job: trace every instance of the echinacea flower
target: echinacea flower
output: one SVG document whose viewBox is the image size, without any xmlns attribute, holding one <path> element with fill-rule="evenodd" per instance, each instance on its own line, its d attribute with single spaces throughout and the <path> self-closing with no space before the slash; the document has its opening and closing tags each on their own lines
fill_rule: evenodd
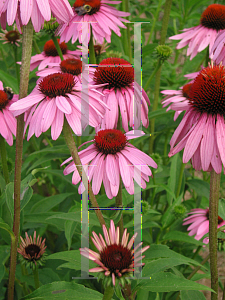
<svg viewBox="0 0 225 300">
<path fill-rule="evenodd" d="M 42 70 L 44 68 L 48 66 L 52 63 L 58 63 L 58 65 L 61 61 L 60 57 L 54 44 L 53 40 L 50 40 L 45 43 L 43 51 L 41 54 L 37 54 L 31 57 L 30 66 L 30 71 L 34 70 L 38 66 L 38 70 Z M 59 43 L 63 56 L 64 60 L 70 58 L 72 58 L 79 59 L 81 52 L 80 50 L 76 50 L 74 51 L 68 50 L 66 43 L 62 42 L 63 43 Z"/>
<path fill-rule="evenodd" d="M 225 6 L 220 4 L 210 4 L 204 11 L 201 16 L 200 23 L 198 26 L 186 29 L 183 30 L 183 33 L 171 37 L 168 39 L 177 40 L 182 40 L 178 44 L 176 48 L 180 49 L 188 45 L 187 56 L 191 55 L 190 59 L 194 58 L 197 54 L 203 50 L 209 45 L 209 52 L 211 52 L 212 47 L 218 34 L 221 30 L 225 29 Z"/>
<path fill-rule="evenodd" d="M 98 131 L 93 141 L 92 139 L 93 144 L 78 153 L 82 164 L 84 167 L 85 173 L 89 169 L 88 176 L 90 183 L 92 179 L 92 188 L 94 195 L 98 194 L 103 180 L 103 182 L 107 196 L 110 200 L 118 194 L 120 183 L 120 177 L 121 177 L 124 185 L 129 194 L 134 194 L 134 179 L 143 189 L 146 188 L 146 184 L 149 180 L 148 176 L 152 176 L 152 173 L 148 166 L 155 168 L 157 168 L 157 165 L 153 159 L 138 149 L 128 142 L 131 138 L 135 138 L 138 136 L 134 136 L 134 131 L 130 131 L 125 134 L 121 131 L 116 129 L 106 129 Z M 73 161 L 64 169 L 64 176 L 72 172 L 73 172 L 72 183 L 76 185 L 82 180 Z M 85 189 L 81 182 L 77 192 L 82 193 Z M 72 160 L 72 156 L 63 163 L 64 164 Z M 144 132 L 139 131 L 140 135 Z"/>
<path fill-rule="evenodd" d="M 192 209 L 188 217 L 183 220 L 184 221 L 183 225 L 187 225 L 191 224 L 187 229 L 189 232 L 190 230 L 189 235 L 191 236 L 195 235 L 194 239 L 199 240 L 203 237 L 203 236 L 209 232 L 209 208 L 205 209 L 195 208 L 197 209 Z M 218 215 L 218 223 L 217 228 L 219 228 L 224 225 L 225 225 L 225 221 L 220 217 Z M 210 239 L 206 238 L 202 241 L 207 244 L 209 240 Z"/>
<path fill-rule="evenodd" d="M 17 122 L 11 111 L 9 111 L 9 108 L 11 104 L 16 102 L 18 99 L 18 95 L 14 95 L 11 90 L 11 89 L 7 88 L 3 88 L 3 84 L 1 80 L 0 82 L 0 133 L 11 147 L 13 144 L 13 135 L 16 136 L 16 132 Z"/>
<path fill-rule="evenodd" d="M 119 110 L 122 117 L 122 127 L 127 133 L 128 129 L 128 123 L 134 129 L 138 129 L 142 121 L 143 127 L 148 127 L 149 123 L 148 114 L 148 105 L 150 105 L 150 101 L 146 93 L 135 80 L 134 75 L 134 69 L 132 65 L 122 58 L 109 58 L 103 59 L 96 69 L 93 78 L 92 84 L 108 84 L 97 89 L 105 95 L 104 99 L 105 103 L 111 108 L 106 113 L 102 122 L 103 127 L 107 129 L 117 128 L 117 124 L 119 116 Z"/>
<path fill-rule="evenodd" d="M 51 19 L 51 13 L 56 17 L 58 23 L 68 23 L 73 16 L 73 12 L 71 7 L 69 4 L 68 0 L 56 0 L 58 1 L 52 0 L 5 0 L 0 2 L 0 15 L 4 14 L 3 18 L 10 26 L 16 21 L 19 31 L 23 25 L 27 25 L 30 19 L 31 20 L 35 31 L 39 32 L 45 20 L 48 21 Z"/>
<path fill-rule="evenodd" d="M 225 67 L 221 65 L 217 66 L 211 65 L 201 70 L 199 74 L 195 79 L 190 90 L 188 97 L 189 104 L 182 120 L 172 136 L 170 143 L 171 149 L 169 155 L 169 157 L 176 154 L 184 148 L 183 157 L 183 162 L 186 163 L 191 159 L 193 167 L 197 170 L 210 171 L 214 169 L 217 174 L 221 173 L 222 167 L 222 163 L 225 167 L 225 125 L 224 121 L 225 111 Z"/>
<path fill-rule="evenodd" d="M 96 272 L 100 273 L 100 279 L 102 274 L 107 283 L 107 278 L 110 278 L 110 282 L 112 282 L 114 287 L 117 279 L 123 287 L 126 279 L 127 283 L 128 282 L 126 277 L 133 276 L 134 268 L 143 266 L 145 264 L 139 261 L 146 257 L 141 254 L 146 251 L 151 246 L 146 246 L 137 252 L 137 250 L 143 243 L 139 243 L 133 250 L 133 244 L 137 234 L 136 232 L 128 244 L 129 233 L 127 233 L 127 229 L 124 230 L 122 238 L 120 243 L 120 234 L 122 234 L 119 230 L 119 227 L 115 228 L 114 222 L 111 219 L 109 231 L 107 229 L 105 225 L 103 225 L 104 240 L 101 234 L 97 235 L 93 230 L 93 237 L 91 237 L 94 244 L 98 251 L 98 253 L 87 248 L 80 248 L 80 254 L 88 258 L 98 264 L 98 267 L 89 270 L 89 272 Z"/>
<path fill-rule="evenodd" d="M 111 41 L 111 33 L 112 29 L 118 36 L 122 36 L 121 35 L 119 27 L 126 28 L 122 22 L 128 22 L 127 20 L 122 18 L 130 15 L 130 13 L 119 11 L 115 8 L 106 4 L 118 4 L 122 1 L 100 0 L 76 0 L 73 5 L 74 17 L 70 20 L 69 25 L 65 24 L 61 26 L 57 32 L 57 34 L 61 36 L 60 41 L 64 41 L 68 42 L 72 37 L 72 44 L 79 38 L 79 43 L 85 42 L 90 40 L 90 35 L 91 25 L 94 39 L 101 44 L 104 44 L 104 37 L 109 44 Z M 88 23 L 87 30 L 82 30 L 82 21 Z"/>
<path fill-rule="evenodd" d="M 37 265 L 38 265 L 42 266 L 46 255 L 45 250 L 47 246 L 45 246 L 45 238 L 42 242 L 42 239 L 39 234 L 36 240 L 36 232 L 35 230 L 34 235 L 32 240 L 32 236 L 28 236 L 27 231 L 25 234 L 27 239 L 23 239 L 20 235 L 21 243 L 17 251 L 17 252 L 21 254 L 20 258 L 21 262 L 27 266 L 30 266 L 30 268 L 35 269 Z"/>
<path fill-rule="evenodd" d="M 95 127 L 100 123 L 99 118 L 102 118 L 107 107 L 104 102 L 100 99 L 98 94 L 87 89 L 83 91 L 81 85 L 72 74 L 64 73 L 55 73 L 39 79 L 35 88 L 27 97 L 21 99 L 10 107 L 15 116 L 19 115 L 24 112 L 27 112 L 25 128 L 29 125 L 28 137 L 28 141 L 34 133 L 38 138 L 41 134 L 41 133 L 47 131 L 51 127 L 51 135 L 53 140 L 57 139 L 61 133 L 64 122 L 64 116 L 65 116 L 71 128 L 76 135 L 81 135 L 82 131 L 81 126 L 81 118 L 86 122 L 85 126 L 89 125 Z M 84 95 L 88 95 L 88 101 L 86 98 L 81 100 L 81 90 Z M 88 116 L 83 112 L 89 112 Z"/>
<path fill-rule="evenodd" d="M 13 29 L 13 30 L 8 31 L 3 29 L 2 30 L 3 33 L 0 33 L 0 40 L 3 41 L 3 44 L 9 43 L 10 44 L 15 45 L 19 47 L 19 44 L 18 44 L 21 40 L 20 41 L 20 36 L 19 32 L 15 29 L 15 25 Z"/>
<path fill-rule="evenodd" d="M 209 53 L 209 57 L 216 63 L 214 64 L 220 64 L 222 62 L 223 65 L 225 65 L 225 29 L 218 34 L 216 39 L 211 50 L 211 53 Z"/>
</svg>

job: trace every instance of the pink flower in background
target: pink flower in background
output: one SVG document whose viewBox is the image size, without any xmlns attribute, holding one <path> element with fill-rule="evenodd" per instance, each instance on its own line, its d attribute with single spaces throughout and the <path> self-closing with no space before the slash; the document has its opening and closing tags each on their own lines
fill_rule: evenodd
<svg viewBox="0 0 225 300">
<path fill-rule="evenodd" d="M 68 42 L 72 37 L 72 44 L 79 38 L 79 42 L 82 43 L 82 38 L 84 42 L 85 41 L 89 42 L 90 38 L 90 34 L 91 30 L 90 25 L 91 24 L 93 36 L 95 40 L 101 44 L 104 44 L 104 37 L 109 44 L 111 41 L 111 33 L 112 29 L 118 36 L 122 36 L 121 35 L 119 27 L 126 28 L 122 22 L 128 22 L 127 20 L 122 18 L 130 15 L 130 13 L 119 11 L 115 8 L 106 4 L 118 4 L 122 1 L 100 0 L 76 0 L 73 5 L 74 15 L 72 19 L 70 20 L 69 25 L 64 24 L 56 31 L 61 37 L 60 41 L 64 41 Z M 88 22 L 87 30 L 82 30 L 82 22 Z"/>
<path fill-rule="evenodd" d="M 50 63 L 55 63 L 60 64 L 61 60 L 55 47 L 53 40 L 50 40 L 45 43 L 44 47 L 44 51 L 40 54 L 35 55 L 31 57 L 30 66 L 30 71 L 34 70 L 37 66 L 39 71 L 50 65 L 52 64 Z M 63 56 L 64 59 L 72 58 L 79 59 L 81 54 L 81 50 L 69 51 L 67 45 L 63 42 L 59 44 L 59 45 L 61 49 Z"/>
<path fill-rule="evenodd" d="M 89 142 L 94 142 L 89 147 L 79 152 L 79 156 L 84 167 L 85 171 L 89 170 L 88 176 L 90 183 L 92 179 L 92 188 L 95 195 L 99 193 L 100 188 L 103 181 L 107 197 L 111 199 L 117 195 L 118 193 L 120 182 L 120 175 L 124 185 L 129 194 L 134 194 L 134 179 L 143 189 L 147 187 L 145 181 L 149 181 L 149 176 L 152 176 L 152 173 L 148 166 L 155 168 L 157 168 L 157 165 L 152 158 L 129 143 L 128 140 L 138 137 L 133 135 L 134 131 L 130 131 L 125 134 L 119 130 L 113 129 L 107 129 L 105 130 L 100 130 L 95 136 L 94 140 Z M 73 161 L 64 169 L 64 176 L 73 172 L 72 183 L 76 185 L 82 180 Z M 78 191 L 81 194 L 85 189 L 81 181 Z M 72 156 L 63 163 L 64 164 L 72 160 Z M 144 132 L 138 131 L 141 136 Z"/>
<path fill-rule="evenodd" d="M 57 139 L 61 133 L 64 122 L 64 116 L 65 116 L 71 128 L 77 136 L 82 134 L 81 125 L 81 112 L 82 114 L 82 119 L 86 122 L 85 127 L 89 124 L 90 126 L 95 127 L 99 124 L 99 118 L 102 118 L 107 107 L 103 101 L 101 101 L 97 93 L 92 94 L 88 88 L 83 91 L 81 85 L 72 74 L 62 73 L 55 73 L 39 79 L 36 86 L 29 96 L 21 99 L 10 107 L 10 110 L 13 111 L 15 116 L 27 111 L 25 129 L 29 124 L 28 141 L 34 133 L 37 138 L 42 134 L 40 133 L 47 131 L 51 127 L 51 135 L 53 140 Z M 83 111 L 81 107 L 81 89 L 84 94 L 89 96 L 88 101 L 84 100 L 82 101 Z M 83 112 L 89 112 L 88 116 Z"/>
<path fill-rule="evenodd" d="M 223 65 L 225 65 L 225 29 L 218 34 L 214 44 L 211 50 L 211 52 L 209 56 L 216 64 L 220 64 L 222 62 Z"/>
<path fill-rule="evenodd" d="M 180 49 L 188 45 L 187 56 L 191 55 L 189 59 L 193 59 L 197 54 L 203 50 L 209 45 L 209 52 L 211 52 L 212 47 L 218 34 L 221 30 L 225 29 L 225 6 L 220 4 L 213 4 L 208 6 L 202 14 L 200 22 L 198 26 L 186 29 L 183 30 L 183 33 L 171 37 L 168 39 L 177 40 L 182 40 L 178 44 L 176 48 Z"/>
<path fill-rule="evenodd" d="M 183 220 L 183 225 L 190 225 L 187 229 L 189 232 L 190 230 L 189 235 L 191 236 L 195 235 L 194 239 L 199 240 L 203 237 L 203 236 L 209 232 L 209 208 L 205 209 L 195 208 L 197 209 L 192 209 L 188 217 Z M 224 225 L 225 225 L 225 221 L 220 217 L 218 215 L 218 224 L 217 228 L 219 228 Z M 208 238 L 206 238 L 202 241 L 207 244 L 209 242 Z"/>
<path fill-rule="evenodd" d="M 18 95 L 13 95 L 13 94 L 9 88 L 3 88 L 3 84 L 1 80 L 0 82 L 0 133 L 11 147 L 13 144 L 13 135 L 16 136 L 16 132 L 17 122 L 14 116 L 13 115 L 9 110 L 10 105 L 18 100 Z"/>
<path fill-rule="evenodd" d="M 108 276 L 112 277 L 112 282 L 115 287 L 116 280 L 120 280 L 121 277 L 128 275 L 133 275 L 134 268 L 139 267 L 144 265 L 144 263 L 140 262 L 145 256 L 142 256 L 142 253 L 146 251 L 151 246 L 146 246 L 142 249 L 138 251 L 137 250 L 143 243 L 139 243 L 133 250 L 133 244 L 136 237 L 138 233 L 135 233 L 128 243 L 129 233 L 127 233 L 127 229 L 124 230 L 121 242 L 120 241 L 120 234 L 119 227 L 115 228 L 114 222 L 111 219 L 109 232 L 104 224 L 103 226 L 104 240 L 101 234 L 97 235 L 93 230 L 93 237 L 91 237 L 94 244 L 98 251 L 98 252 L 93 251 L 87 248 L 80 248 L 80 254 L 84 256 L 98 264 L 98 267 L 89 270 L 89 272 L 103 272 L 107 278 Z M 122 286 L 125 285 L 121 282 Z"/>
<path fill-rule="evenodd" d="M 172 136 L 170 143 L 171 149 L 169 155 L 171 157 L 183 149 L 183 162 L 186 163 L 191 159 L 193 167 L 197 170 L 210 171 L 214 169 L 217 174 L 221 173 L 223 164 L 225 167 L 225 125 L 224 119 L 225 111 L 225 70 L 224 66 L 213 66 L 213 64 L 208 67 L 203 69 L 195 79 L 190 90 L 188 98 L 189 102 L 189 105 L 182 120 Z"/>
<path fill-rule="evenodd" d="M 102 127 L 108 129 L 117 128 L 117 125 L 120 111 L 122 118 L 122 127 L 127 133 L 128 129 L 128 122 L 131 128 L 138 129 L 142 121 L 143 127 L 148 127 L 149 123 L 148 114 L 148 105 L 150 105 L 150 101 L 146 93 L 134 79 L 134 69 L 132 65 L 124 59 L 110 57 L 112 58 L 103 59 L 96 69 L 91 84 L 106 84 L 104 87 L 96 88 L 105 95 L 104 100 L 111 110 L 107 111 L 102 122 Z"/>
<path fill-rule="evenodd" d="M 31 19 L 35 31 L 39 32 L 41 28 L 45 21 L 49 21 L 51 18 L 51 13 L 56 18 L 58 23 L 62 24 L 63 23 L 68 23 L 73 16 L 73 12 L 68 0 L 16 0 L 0 0 L 0 13 L 3 24 L 7 21 L 8 25 L 12 25 L 16 19 L 17 26 L 19 30 L 22 25 L 27 25 L 30 19 Z"/>
</svg>

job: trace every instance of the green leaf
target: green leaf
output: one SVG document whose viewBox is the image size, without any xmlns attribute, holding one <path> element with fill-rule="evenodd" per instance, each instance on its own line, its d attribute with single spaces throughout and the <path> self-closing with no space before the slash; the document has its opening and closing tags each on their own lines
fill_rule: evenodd
<svg viewBox="0 0 225 300">
<path fill-rule="evenodd" d="M 10 73 L 3 72 L 5 71 L 0 70 L 0 80 L 3 81 L 4 85 L 4 86 L 8 86 L 11 87 L 14 93 L 14 94 L 18 94 L 19 92 L 17 81 L 17 79 L 9 74 Z"/>
<path fill-rule="evenodd" d="M 10 255 L 10 246 L 6 245 L 2 245 L 0 248 L 0 264 L 5 264 L 5 263 Z"/>
<path fill-rule="evenodd" d="M 13 219 L 14 213 L 14 202 L 13 198 L 14 192 L 14 184 L 15 183 L 11 182 L 10 183 L 6 185 L 6 203 L 10 212 L 11 216 L 12 220 Z"/>
<path fill-rule="evenodd" d="M 160 110 L 150 112 L 149 115 L 149 120 L 155 118 L 161 117 L 165 115 L 169 116 L 167 115 L 171 114 L 172 116 L 173 112 L 172 110 L 167 112 L 165 109 L 158 109 Z"/>
<path fill-rule="evenodd" d="M 70 220 L 67 220 L 65 223 L 65 236 L 67 240 L 68 246 L 68 250 L 70 250 L 72 242 L 72 238 L 74 233 L 74 231 L 78 223 Z M 76 208 L 78 207 L 74 206 L 70 208 L 69 212 L 74 212 L 78 209 Z"/>
<path fill-rule="evenodd" d="M 191 236 L 188 235 L 188 233 L 186 233 L 178 231 L 172 231 L 167 233 L 163 236 L 162 240 L 166 240 L 179 241 L 183 242 L 188 243 L 199 245 L 201 246 L 205 244 L 197 240 Z"/>
<path fill-rule="evenodd" d="M 59 281 L 60 282 L 55 282 L 48 284 L 43 285 L 32 293 L 27 296 L 24 297 L 23 300 L 27 299 L 31 300 L 32 299 L 38 300 L 36 299 L 45 300 L 68 300 L 66 299 L 75 300 L 94 300 L 92 299 L 98 300 L 102 300 L 103 296 L 102 294 L 94 290 L 87 288 L 82 285 L 71 282 L 67 282 Z"/>
<path fill-rule="evenodd" d="M 188 184 L 189 188 L 194 190 L 197 194 L 199 196 L 203 196 L 207 198 L 209 198 L 209 194 L 210 188 L 209 183 L 199 179 L 190 179 L 192 180 L 187 180 L 186 183 Z"/>
<path fill-rule="evenodd" d="M 181 291 L 180 295 L 180 299 L 183 300 L 191 300 L 195 299 L 202 300 L 206 300 L 206 299 L 203 293 L 199 291 L 183 291 L 185 290 Z"/>
<path fill-rule="evenodd" d="M 219 203 L 218 214 L 224 221 L 225 219 L 225 198 L 224 200 L 223 198 L 219 200 Z"/>
<path fill-rule="evenodd" d="M 204 290 L 213 291 L 213 290 L 206 286 L 196 283 L 196 282 L 179 277 L 171 273 L 167 272 L 162 272 L 154 274 L 148 279 L 142 279 L 138 285 L 139 288 L 145 289 L 152 292 L 168 292 L 184 290 Z"/>
<path fill-rule="evenodd" d="M 180 155 L 178 152 L 177 154 L 173 156 L 170 169 L 170 176 L 168 181 L 168 185 L 171 189 L 174 194 L 176 193 L 177 187 L 177 181 L 180 175 L 180 170 L 182 162 L 181 163 Z M 167 192 L 167 200 L 169 205 L 173 204 L 172 203 L 173 198 L 172 195 Z"/>
<path fill-rule="evenodd" d="M 11 238 L 11 240 L 14 240 L 15 238 L 15 236 L 13 232 L 7 223 L 5 223 L 3 219 L 0 218 L 0 228 L 4 229 L 6 231 L 10 234 Z"/>
<path fill-rule="evenodd" d="M 81 212 L 79 211 L 77 212 L 61 213 L 56 214 L 47 218 L 47 220 L 52 219 L 59 219 L 75 221 L 80 223 L 81 221 Z M 90 225 L 94 225 L 99 226 L 99 222 L 98 221 L 93 219 L 94 218 L 90 218 L 89 223 L 90 221 Z"/>
<path fill-rule="evenodd" d="M 4 276 L 5 272 L 5 268 L 3 264 L 1 264 L 0 267 L 0 282 L 1 282 Z"/>
</svg>

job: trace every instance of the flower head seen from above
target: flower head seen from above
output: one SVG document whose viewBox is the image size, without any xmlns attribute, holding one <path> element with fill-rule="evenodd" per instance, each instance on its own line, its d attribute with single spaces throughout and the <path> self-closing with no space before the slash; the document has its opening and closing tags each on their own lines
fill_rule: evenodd
<svg viewBox="0 0 225 300">
<path fill-rule="evenodd" d="M 20 38 L 20 34 L 19 33 L 15 28 L 15 25 L 13 29 L 13 30 L 8 31 L 3 29 L 2 30 L 3 33 L 0 33 L 0 40 L 3 41 L 3 44 L 9 43 L 10 44 L 15 45 L 19 47 L 19 43 L 21 42 Z"/>
<path fill-rule="evenodd" d="M 59 56 L 55 46 L 53 40 L 50 40 L 45 43 L 43 51 L 41 54 L 37 54 L 31 57 L 30 66 L 30 71 L 34 70 L 38 66 L 38 70 L 42 70 L 44 68 L 48 66 L 52 63 L 56 63 L 60 64 L 61 60 Z M 79 50 L 72 51 L 68 50 L 67 44 L 63 42 L 59 44 L 63 55 L 64 60 L 71 58 L 79 59 L 80 57 L 81 51 Z"/>
<path fill-rule="evenodd" d="M 13 115 L 9 110 L 10 105 L 18 100 L 18 95 L 14 95 L 12 92 L 11 88 L 6 87 L 4 89 L 3 84 L 0 80 L 0 133 L 11 147 L 13 144 L 13 135 L 16 136 L 16 131 L 17 123 L 16 119 Z"/>
<path fill-rule="evenodd" d="M 9 108 L 17 116 L 24 112 L 27 113 L 26 117 L 25 130 L 29 124 L 28 141 L 34 133 L 38 138 L 41 134 L 41 133 L 46 131 L 51 127 L 51 134 L 53 141 L 58 138 L 62 131 L 65 116 L 71 128 L 76 135 L 82 135 L 82 130 L 81 126 L 87 126 L 88 124 L 93 127 L 99 126 L 98 125 L 105 112 L 106 105 L 100 98 L 97 93 L 91 93 L 89 89 L 82 90 L 81 84 L 78 82 L 72 74 L 64 73 L 55 73 L 39 79 L 36 86 L 29 96 L 21 99 Z M 82 98 L 88 94 L 88 98 Z"/>
<path fill-rule="evenodd" d="M 136 232 L 128 244 L 129 233 L 127 233 L 127 229 L 124 230 L 121 242 L 120 241 L 120 234 L 119 227 L 115 228 L 114 222 L 111 220 L 109 232 L 104 224 L 103 226 L 104 240 L 101 234 L 97 235 L 94 231 L 93 234 L 92 240 L 98 251 L 98 253 L 91 250 L 87 248 L 80 248 L 80 254 L 88 258 L 98 264 L 98 267 L 89 270 L 89 272 L 98 272 L 100 276 L 105 281 L 106 285 L 110 285 L 111 283 L 115 286 L 117 279 L 123 287 L 126 280 L 129 284 L 128 276 L 132 276 L 135 268 L 140 267 L 144 265 L 144 263 L 140 262 L 145 256 L 142 256 L 142 253 L 146 251 L 151 246 L 147 246 L 138 251 L 137 250 L 143 243 L 139 243 L 133 250 L 133 244 L 137 234 Z"/>
<path fill-rule="evenodd" d="M 90 24 L 91 26 L 94 39 L 101 44 L 104 44 L 104 37 L 109 44 L 111 41 L 111 33 L 112 29 L 118 36 L 122 36 L 121 35 L 119 27 L 126 28 L 122 22 L 128 22 L 127 20 L 122 18 L 130 15 L 130 13 L 119 11 L 115 8 L 106 4 L 118 4 L 122 1 L 100 0 L 76 0 L 73 5 L 74 15 L 70 21 L 68 27 L 66 24 L 59 27 L 58 33 L 61 37 L 60 41 L 64 41 L 68 42 L 72 37 L 72 44 L 79 38 L 79 42 L 87 45 L 90 39 Z M 87 24 L 87 25 L 82 31 L 81 21 Z"/>
<path fill-rule="evenodd" d="M 93 194 L 98 195 L 103 180 L 103 182 L 107 196 L 110 200 L 118 194 L 120 182 L 120 175 L 124 185 L 129 194 L 134 194 L 134 179 L 143 189 L 147 187 L 145 181 L 149 181 L 149 176 L 152 176 L 152 173 L 148 166 L 155 168 L 157 168 L 157 165 L 153 159 L 138 149 L 128 142 L 130 139 L 138 137 L 134 135 L 134 131 L 131 131 L 125 134 L 121 131 L 116 129 L 107 129 L 98 131 L 91 145 L 78 153 L 85 171 L 86 173 L 89 168 L 89 180 L 92 184 Z M 64 170 L 64 175 L 66 175 L 73 172 L 72 183 L 76 185 L 82 180 L 73 161 Z M 78 191 L 81 194 L 85 189 L 81 181 Z M 73 158 L 71 157 L 62 164 L 69 162 Z M 143 135 L 143 132 L 138 131 L 139 135 Z"/>
<path fill-rule="evenodd" d="M 224 121 L 225 111 L 225 69 L 223 65 L 215 66 L 212 64 L 206 68 L 202 69 L 195 79 L 190 90 L 188 98 L 189 103 L 184 116 L 181 122 L 175 131 L 170 141 L 171 149 L 169 155 L 169 157 L 179 152 L 184 148 L 183 158 L 183 162 L 186 163 L 191 159 L 193 167 L 197 170 L 210 171 L 214 169 L 217 174 L 221 173 L 223 164 L 225 167 L 225 125 Z"/>
<path fill-rule="evenodd" d="M 35 230 L 33 238 L 28 236 L 27 231 L 25 234 L 27 239 L 23 239 L 20 235 L 21 243 L 17 251 L 21 254 L 20 258 L 21 262 L 27 266 L 31 266 L 29 267 L 33 269 L 38 265 L 42 266 L 46 255 L 45 250 L 47 246 L 45 246 L 45 238 L 42 242 L 42 239 L 39 235 L 37 239 L 36 238 L 36 232 Z"/>
<path fill-rule="evenodd" d="M 105 86 L 96 89 L 105 94 L 104 102 L 110 107 L 110 111 L 107 111 L 102 122 L 103 127 L 108 129 L 117 128 L 117 124 L 119 116 L 119 108 L 122 118 L 122 127 L 127 133 L 128 129 L 128 124 L 134 129 L 138 129 L 142 121 L 143 127 L 148 127 L 149 123 L 148 114 L 148 105 L 150 105 L 150 101 L 146 93 L 134 79 L 134 67 L 128 62 L 121 58 L 109 58 L 103 59 L 96 69 L 93 78 L 93 84 L 106 84 Z"/>
<path fill-rule="evenodd" d="M 203 50 L 209 45 L 209 52 L 211 52 L 212 47 L 218 34 L 221 30 L 225 29 L 225 5 L 217 4 L 210 4 L 205 10 L 202 14 L 200 21 L 200 25 L 188 29 L 184 29 L 182 33 L 171 37 L 168 39 L 177 40 L 182 40 L 178 44 L 176 48 L 180 49 L 188 45 L 187 56 L 191 55 L 190 59 L 194 58 L 197 54 Z"/>
<path fill-rule="evenodd" d="M 51 13 L 56 17 L 58 23 L 64 23 L 68 24 L 73 15 L 72 7 L 69 4 L 68 0 L 57 0 L 57 4 L 55 0 L 25 0 L 27 1 L 19 0 L 5 0 L 0 2 L 0 14 L 4 21 L 4 26 L 7 22 L 10 26 L 16 21 L 19 31 L 23 25 L 27 25 L 30 19 L 31 20 L 35 31 L 39 32 L 45 20 L 48 21 L 51 19 Z"/>
<path fill-rule="evenodd" d="M 205 209 L 195 208 L 197 209 L 192 209 L 188 217 L 183 220 L 183 225 L 188 225 L 190 226 L 186 229 L 191 232 L 188 233 L 190 236 L 195 235 L 195 240 L 200 240 L 203 236 L 209 232 L 209 208 Z M 220 217 L 218 215 L 218 224 L 217 228 L 219 228 L 224 225 L 225 225 L 225 221 Z M 207 244 L 209 240 L 210 239 L 206 238 L 202 241 Z"/>
</svg>

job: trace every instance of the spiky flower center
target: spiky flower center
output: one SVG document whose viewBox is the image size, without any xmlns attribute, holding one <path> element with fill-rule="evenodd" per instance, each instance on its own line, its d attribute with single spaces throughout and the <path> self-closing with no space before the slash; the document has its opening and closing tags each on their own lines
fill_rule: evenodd
<svg viewBox="0 0 225 300">
<path fill-rule="evenodd" d="M 192 86 L 192 83 L 188 83 L 184 85 L 182 89 L 183 96 L 187 98 L 188 100 L 189 96 L 190 90 Z"/>
<path fill-rule="evenodd" d="M 0 90 L 0 109 L 4 109 L 7 104 L 8 104 L 9 100 L 8 96 L 6 92 L 2 90 Z"/>
<path fill-rule="evenodd" d="M 107 130 L 102 130 L 97 133 L 95 137 L 95 144 L 99 151 L 105 154 L 115 154 L 120 151 L 123 150 L 126 145 L 127 141 L 127 139 L 124 133 L 123 134 L 120 130 L 112 129 L 105 129 Z"/>
<path fill-rule="evenodd" d="M 99 11 L 101 4 L 101 0 L 76 0 L 73 6 L 75 10 L 78 14 L 79 15 L 86 15 L 84 14 L 92 15 Z"/>
<path fill-rule="evenodd" d="M 46 42 L 44 46 L 44 52 L 46 56 L 58 56 L 58 53 L 53 41 L 54 40 L 50 40 Z M 59 39 L 58 38 L 58 42 L 63 55 L 67 53 L 67 47 L 66 43 L 62 42 L 63 43 L 59 43 Z"/>
<path fill-rule="evenodd" d="M 68 73 L 73 75 L 77 75 L 81 74 L 82 70 L 82 61 L 78 59 L 74 59 L 68 58 L 70 59 L 63 60 L 60 64 L 61 71 L 64 73 Z"/>
<path fill-rule="evenodd" d="M 66 96 L 67 93 L 71 93 L 73 88 L 75 84 L 74 79 L 72 74 L 62 73 L 55 73 L 57 74 L 52 74 L 45 77 L 43 79 L 39 84 L 38 88 L 42 93 L 51 98 L 53 98 L 57 96 Z"/>
<path fill-rule="evenodd" d="M 191 89 L 189 93 L 189 100 L 191 105 L 198 111 L 203 113 L 204 112 L 213 115 L 219 114 L 225 116 L 225 69 L 223 65 L 217 66 L 211 66 L 204 68 L 200 73 L 195 79 Z"/>
<path fill-rule="evenodd" d="M 30 259 L 34 259 L 38 258 L 39 252 L 40 254 L 41 249 L 38 245 L 34 244 L 29 244 L 26 248 L 25 246 L 25 250 L 26 254 L 30 256 L 32 258 Z"/>
<path fill-rule="evenodd" d="M 125 269 L 129 269 L 131 264 L 132 264 L 133 258 L 132 252 L 126 248 L 121 245 L 119 245 L 115 244 L 107 246 L 100 254 L 100 259 L 104 266 L 106 266 L 109 270 L 111 272 L 116 274 L 117 272 L 116 273 L 117 269 L 120 272 Z"/>
<path fill-rule="evenodd" d="M 20 36 L 18 31 L 14 30 L 10 31 L 9 31 L 5 34 L 5 38 L 10 42 L 13 42 L 14 43 L 20 39 Z"/>
<path fill-rule="evenodd" d="M 101 84 L 108 83 L 108 84 L 107 88 L 111 89 L 112 88 L 117 88 L 126 87 L 130 85 L 134 80 L 134 70 L 131 64 L 125 60 L 120 58 L 111 58 L 113 57 L 109 58 L 103 59 L 96 69 L 94 75 L 94 80 L 97 84 Z"/>
<path fill-rule="evenodd" d="M 209 5 L 202 14 L 200 22 L 202 26 L 203 26 L 210 29 L 214 29 L 218 31 L 221 30 L 225 29 L 225 6 L 220 4 L 211 4 L 213 5 Z"/>
<path fill-rule="evenodd" d="M 218 225 L 222 223 L 224 221 L 219 215 L 218 218 Z M 209 208 L 206 213 L 207 220 L 209 220 Z"/>
</svg>

